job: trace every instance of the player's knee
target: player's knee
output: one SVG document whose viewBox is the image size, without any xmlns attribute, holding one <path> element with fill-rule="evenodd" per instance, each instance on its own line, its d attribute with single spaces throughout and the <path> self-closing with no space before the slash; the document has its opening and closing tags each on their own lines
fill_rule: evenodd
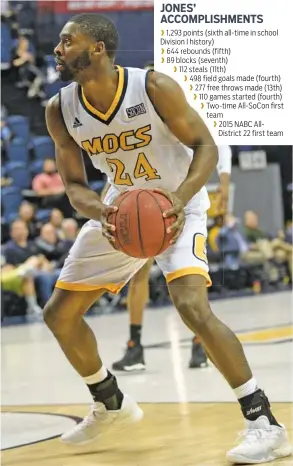
<svg viewBox="0 0 293 466">
<path fill-rule="evenodd" d="M 44 320 L 48 328 L 54 332 L 54 330 L 58 325 L 58 311 L 54 305 L 52 301 L 52 299 L 50 299 L 46 304 L 44 308 L 43 313 Z"/>
<path fill-rule="evenodd" d="M 208 321 L 211 314 L 210 308 L 207 299 L 199 293 L 195 291 L 187 295 L 181 296 L 178 300 L 176 306 L 179 313 L 182 319 L 188 326 L 192 328 L 196 328 L 198 332 L 206 326 Z"/>
<path fill-rule="evenodd" d="M 72 319 L 69 314 L 64 307 L 59 305 L 52 297 L 47 303 L 44 308 L 43 312 L 44 320 L 47 326 L 52 332 L 56 336 L 63 334 L 68 332 L 72 323 Z"/>
</svg>

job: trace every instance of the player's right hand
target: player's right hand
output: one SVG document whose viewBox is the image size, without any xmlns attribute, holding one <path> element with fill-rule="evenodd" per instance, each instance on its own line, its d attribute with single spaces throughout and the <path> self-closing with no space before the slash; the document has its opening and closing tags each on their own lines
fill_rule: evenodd
<svg viewBox="0 0 293 466">
<path fill-rule="evenodd" d="M 164 189 L 157 188 L 153 190 L 164 195 L 169 199 L 172 204 L 172 208 L 163 213 L 163 218 L 167 218 L 175 216 L 176 220 L 173 223 L 167 230 L 168 233 L 174 232 L 173 236 L 169 243 L 172 246 L 178 239 L 181 234 L 184 227 L 185 221 L 185 217 L 184 206 L 181 200 L 175 193 L 168 191 Z"/>
<path fill-rule="evenodd" d="M 112 233 L 116 230 L 116 226 L 108 222 L 108 218 L 111 213 L 117 212 L 118 208 L 117 206 L 109 205 L 104 205 L 104 206 L 101 213 L 101 218 L 100 218 L 102 226 L 102 233 L 104 237 L 108 240 L 113 247 L 115 247 L 115 238 Z"/>
</svg>

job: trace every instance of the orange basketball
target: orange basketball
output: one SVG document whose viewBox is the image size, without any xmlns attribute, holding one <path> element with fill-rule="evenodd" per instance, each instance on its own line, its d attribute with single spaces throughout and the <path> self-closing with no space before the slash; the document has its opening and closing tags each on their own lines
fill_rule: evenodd
<svg viewBox="0 0 293 466">
<path fill-rule="evenodd" d="M 137 190 L 127 192 L 119 196 L 114 203 L 119 209 L 108 217 L 108 221 L 116 226 L 116 230 L 113 234 L 116 240 L 115 247 L 119 250 L 130 256 L 138 258 L 146 258 L 153 257 L 161 253 L 168 248 L 170 240 L 175 232 L 167 233 L 167 228 L 176 220 L 176 216 L 168 218 L 163 218 L 163 212 L 170 209 L 172 205 L 168 198 L 159 193 L 147 190 Z"/>
</svg>

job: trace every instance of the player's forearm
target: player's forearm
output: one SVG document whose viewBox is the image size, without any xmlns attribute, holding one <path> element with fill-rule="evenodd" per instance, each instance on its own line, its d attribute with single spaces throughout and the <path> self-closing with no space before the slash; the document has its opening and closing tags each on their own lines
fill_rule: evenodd
<svg viewBox="0 0 293 466">
<path fill-rule="evenodd" d="M 185 206 L 191 199 L 208 181 L 216 168 L 218 161 L 218 150 L 215 144 L 212 143 L 199 146 L 194 150 L 193 160 L 191 164 L 186 178 L 179 187 L 176 192 L 176 194 L 182 201 Z"/>
<path fill-rule="evenodd" d="M 103 208 L 103 203 L 102 203 L 99 195 L 88 187 L 76 183 L 74 183 L 69 186 L 67 186 L 66 191 L 67 195 L 72 206 L 75 210 L 86 218 L 96 220 L 100 220 L 101 212 Z"/>
<path fill-rule="evenodd" d="M 230 182 L 230 173 L 226 173 L 224 172 L 219 175 L 220 181 L 220 185 L 223 186 L 229 186 Z"/>
</svg>

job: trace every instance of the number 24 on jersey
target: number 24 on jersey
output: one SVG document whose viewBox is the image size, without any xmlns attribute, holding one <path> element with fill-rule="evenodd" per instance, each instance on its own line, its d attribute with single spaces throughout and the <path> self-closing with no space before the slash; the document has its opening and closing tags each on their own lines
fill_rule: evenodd
<svg viewBox="0 0 293 466">
<path fill-rule="evenodd" d="M 132 178 L 138 179 L 139 178 L 145 178 L 146 181 L 162 178 L 158 174 L 156 169 L 152 167 L 145 154 L 143 152 L 138 154 L 137 162 L 136 163 L 132 177 L 125 171 L 125 166 L 121 160 L 117 159 L 107 158 L 107 162 L 112 172 L 116 171 L 115 172 L 114 179 L 114 185 L 122 185 L 133 186 Z"/>
</svg>

